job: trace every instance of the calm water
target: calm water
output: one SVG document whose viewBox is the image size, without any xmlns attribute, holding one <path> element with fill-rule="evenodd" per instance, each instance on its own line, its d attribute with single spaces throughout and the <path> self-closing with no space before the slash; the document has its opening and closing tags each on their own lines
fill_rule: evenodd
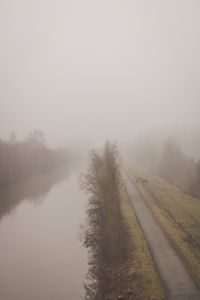
<svg viewBox="0 0 200 300">
<path fill-rule="evenodd" d="M 85 274 L 87 270 L 87 254 L 78 237 L 80 230 L 80 225 L 84 218 L 85 199 L 83 194 L 79 189 L 78 175 L 80 170 L 65 174 L 59 172 L 47 175 L 13 187 L 0 192 L 0 300 L 76 300 L 81 298 L 84 294 L 83 283 Z"/>
</svg>

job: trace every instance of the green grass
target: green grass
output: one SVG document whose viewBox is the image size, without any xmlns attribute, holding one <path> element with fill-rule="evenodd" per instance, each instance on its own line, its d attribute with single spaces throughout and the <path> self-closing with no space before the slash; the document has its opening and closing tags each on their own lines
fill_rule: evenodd
<svg viewBox="0 0 200 300">
<path fill-rule="evenodd" d="M 200 284 L 200 200 L 189 196 L 185 194 L 180 190 L 159 177 L 153 174 L 147 170 L 139 167 L 129 170 L 130 177 L 134 182 L 141 195 L 152 211 L 155 218 L 166 233 L 181 256 L 199 286 Z M 136 183 L 135 177 L 140 176 L 146 178 L 148 181 L 147 186 L 140 183 Z"/>
<path fill-rule="evenodd" d="M 165 299 L 165 294 L 160 281 L 157 273 L 151 256 L 146 242 L 142 231 L 138 223 L 132 206 L 126 191 L 124 187 L 122 187 L 121 194 L 121 200 L 122 198 L 121 204 L 122 212 L 129 229 L 133 251 L 133 256 L 135 259 L 136 263 L 133 264 L 136 269 L 136 273 L 138 274 L 138 285 L 141 287 L 140 292 L 139 299 L 149 299 L 149 296 L 152 295 L 158 297 L 158 299 Z"/>
</svg>

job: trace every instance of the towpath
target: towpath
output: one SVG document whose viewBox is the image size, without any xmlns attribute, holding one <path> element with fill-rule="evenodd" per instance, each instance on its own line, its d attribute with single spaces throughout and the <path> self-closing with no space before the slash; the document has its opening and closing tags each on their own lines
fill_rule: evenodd
<svg viewBox="0 0 200 300">
<path fill-rule="evenodd" d="M 132 182 L 124 172 L 123 174 L 123 179 L 129 196 L 133 206 L 136 215 L 140 225 L 143 231 L 152 255 L 159 274 L 162 281 L 166 290 L 167 295 L 169 300 L 200 300 L 200 292 L 187 270 L 184 264 L 174 249 L 167 237 L 153 217 L 150 210 L 134 186 Z"/>
</svg>

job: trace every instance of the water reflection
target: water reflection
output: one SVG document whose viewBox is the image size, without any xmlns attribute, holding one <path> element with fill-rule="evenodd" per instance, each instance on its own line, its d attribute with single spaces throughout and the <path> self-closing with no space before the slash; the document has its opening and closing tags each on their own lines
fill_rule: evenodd
<svg viewBox="0 0 200 300">
<path fill-rule="evenodd" d="M 82 247 L 78 239 L 79 225 L 83 221 L 85 206 L 85 200 L 79 188 L 79 184 L 78 180 L 80 172 L 80 167 L 70 168 L 69 172 L 60 172 L 52 173 L 19 185 L 13 186 L 8 190 L 0 191 L 0 217 L 2 221 L 0 225 L 0 299 L 5 300 L 67 300 L 65 299 L 76 300 L 84 293 L 83 279 L 87 269 L 87 251 Z"/>
<path fill-rule="evenodd" d="M 44 174 L 31 179 L 25 182 L 13 185 L 7 188 L 0 190 L 0 220 L 5 216 L 11 214 L 17 207 L 22 201 L 29 201 L 38 204 L 42 201 L 43 197 L 48 194 L 52 187 L 62 181 L 69 176 L 71 170 L 64 168 L 57 170 L 50 173 Z"/>
</svg>

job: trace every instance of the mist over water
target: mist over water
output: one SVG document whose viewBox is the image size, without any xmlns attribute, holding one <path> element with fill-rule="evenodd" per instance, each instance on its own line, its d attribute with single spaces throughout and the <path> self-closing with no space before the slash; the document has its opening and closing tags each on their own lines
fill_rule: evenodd
<svg viewBox="0 0 200 300">
<path fill-rule="evenodd" d="M 42 201 L 49 192 L 54 185 L 62 181 L 68 177 L 70 173 L 65 169 L 57 170 L 53 172 L 41 175 L 21 183 L 15 184 L 11 186 L 5 188 L 1 188 L 0 193 L 0 200 L 1 198 L 0 207 L 0 220 L 5 216 L 12 214 L 23 201 L 25 202 L 27 201 L 32 203 L 38 205 L 42 204 Z"/>
</svg>

